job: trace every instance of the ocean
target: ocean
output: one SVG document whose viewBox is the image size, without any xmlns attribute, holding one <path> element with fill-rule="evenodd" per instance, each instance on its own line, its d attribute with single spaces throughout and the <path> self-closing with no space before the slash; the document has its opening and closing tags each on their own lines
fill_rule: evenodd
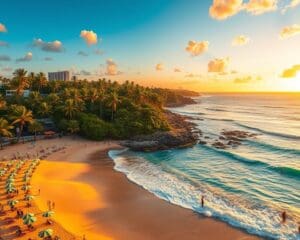
<svg viewBox="0 0 300 240">
<path fill-rule="evenodd" d="M 300 223 L 300 94 L 205 94 L 200 97 L 196 98 L 197 104 L 171 109 L 173 112 L 192 117 L 192 121 L 203 133 L 202 140 L 208 142 L 204 145 L 197 143 L 194 147 L 183 149 L 176 149 L 146 153 L 139 153 L 126 150 L 113 151 L 109 153 L 115 164 L 115 169 L 124 173 L 132 181 L 154 194 L 158 197 L 172 203 L 221 220 L 240 228 L 250 233 L 273 239 L 300 239 L 298 232 L 298 227 Z M 212 144 L 220 139 L 222 132 L 235 130 L 245 131 L 254 135 L 243 140 L 240 145 L 229 146 L 224 149 L 216 148 Z M 281 224 L 281 214 L 284 210 L 287 214 L 287 220 L 286 224 Z M 205 203 L 204 209 L 200 204 L 200 197 L 204 195 Z"/>
</svg>

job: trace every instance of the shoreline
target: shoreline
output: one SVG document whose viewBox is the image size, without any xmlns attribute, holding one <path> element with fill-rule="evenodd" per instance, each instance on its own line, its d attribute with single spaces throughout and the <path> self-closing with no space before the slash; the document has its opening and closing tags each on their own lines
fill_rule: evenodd
<svg viewBox="0 0 300 240">
<path fill-rule="evenodd" d="M 117 142 L 94 142 L 82 139 L 63 138 L 59 141 L 65 143 L 69 146 L 63 151 L 54 153 L 41 162 L 32 179 L 32 185 L 36 188 L 41 187 L 41 196 L 35 200 L 39 209 L 45 209 L 47 200 L 55 201 L 55 214 L 54 219 L 61 230 L 59 232 L 70 232 L 74 235 L 62 239 L 82 239 L 83 234 L 88 239 L 102 240 L 111 239 L 125 240 L 179 239 L 197 240 L 202 239 L 212 240 L 217 239 L 232 240 L 245 239 L 252 240 L 261 238 L 249 234 L 240 229 L 231 226 L 224 222 L 204 216 L 192 211 L 170 203 L 159 198 L 128 179 L 125 174 L 114 170 L 114 162 L 108 155 L 108 151 L 115 149 L 121 149 Z M 44 145 L 50 140 L 43 140 Z"/>
</svg>

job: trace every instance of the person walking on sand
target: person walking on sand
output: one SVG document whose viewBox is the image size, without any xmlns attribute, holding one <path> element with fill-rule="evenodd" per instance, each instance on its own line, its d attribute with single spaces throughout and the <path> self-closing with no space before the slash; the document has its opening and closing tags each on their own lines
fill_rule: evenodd
<svg viewBox="0 0 300 240">
<path fill-rule="evenodd" d="M 204 205 L 204 196 L 202 194 L 201 199 L 201 206 L 203 209 Z"/>
<path fill-rule="evenodd" d="M 55 202 L 52 202 L 52 209 L 55 209 Z"/>
<path fill-rule="evenodd" d="M 282 223 L 285 223 L 286 222 L 287 214 L 286 216 L 286 211 L 283 211 L 281 215 L 282 219 Z"/>
<path fill-rule="evenodd" d="M 83 236 L 83 240 L 86 240 L 86 238 L 84 234 Z"/>
</svg>

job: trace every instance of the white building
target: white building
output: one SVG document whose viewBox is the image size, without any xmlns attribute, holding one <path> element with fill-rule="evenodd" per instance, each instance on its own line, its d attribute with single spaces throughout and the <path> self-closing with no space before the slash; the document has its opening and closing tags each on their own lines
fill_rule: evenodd
<svg viewBox="0 0 300 240">
<path fill-rule="evenodd" d="M 70 79 L 70 72 L 68 71 L 60 71 L 58 72 L 49 72 L 48 75 L 48 79 L 49 81 L 56 80 L 65 81 L 69 81 Z"/>
</svg>

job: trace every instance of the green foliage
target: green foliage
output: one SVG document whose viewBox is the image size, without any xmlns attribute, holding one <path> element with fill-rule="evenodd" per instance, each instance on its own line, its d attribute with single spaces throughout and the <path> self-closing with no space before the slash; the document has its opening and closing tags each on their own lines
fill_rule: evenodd
<svg viewBox="0 0 300 240">
<path fill-rule="evenodd" d="M 59 129 L 64 132 L 74 133 L 78 133 L 84 137 L 96 140 L 101 140 L 106 138 L 121 139 L 127 138 L 136 135 L 152 133 L 156 131 L 164 131 L 170 128 L 164 116 L 163 111 L 163 106 L 167 104 L 178 104 L 187 100 L 177 92 L 166 89 L 152 88 L 146 88 L 132 82 L 127 81 L 122 84 L 104 79 L 99 79 L 96 81 L 78 80 L 74 81 L 47 81 L 45 74 L 41 73 L 36 74 L 32 72 L 28 73 L 25 69 L 17 69 L 14 73 L 12 79 L 5 79 L 5 89 L 10 90 L 16 90 L 16 95 L 9 97 L 0 97 L 0 113 L 9 124 L 21 129 L 18 138 L 22 135 L 23 127 L 28 126 L 31 133 L 35 133 L 41 131 L 41 127 L 35 119 L 44 118 L 52 118 Z M 23 91 L 27 89 L 31 91 L 29 97 L 23 96 Z"/>
</svg>

